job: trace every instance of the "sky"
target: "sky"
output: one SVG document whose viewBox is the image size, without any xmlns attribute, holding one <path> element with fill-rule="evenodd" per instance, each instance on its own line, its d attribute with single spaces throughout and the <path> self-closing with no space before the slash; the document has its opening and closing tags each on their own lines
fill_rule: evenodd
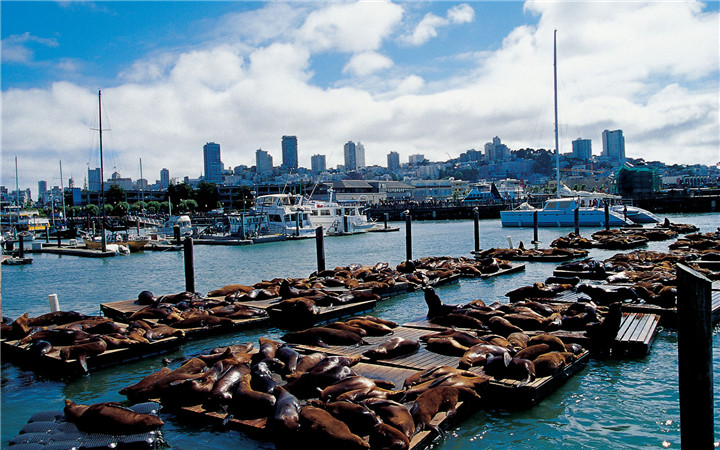
<svg viewBox="0 0 720 450">
<path fill-rule="evenodd" d="M 446 161 L 470 149 L 480 150 L 496 136 L 511 148 L 554 148 L 553 35 L 557 29 L 557 84 L 560 153 L 570 152 L 575 138 L 591 139 L 593 155 L 602 153 L 602 130 L 623 129 L 628 157 L 675 164 L 716 164 L 720 162 L 720 20 L 717 2 L 668 1 L 568 2 L 449 2 L 311 2 L 71 1 L 67 2 L 1 1 L 0 8 L 2 123 L 0 185 L 30 189 L 36 199 L 38 179 L 56 187 L 70 178 L 82 188 L 89 168 L 99 167 L 98 92 L 102 91 L 103 162 L 105 179 L 115 171 L 136 181 L 142 174 L 152 185 L 165 167 L 173 178 L 199 178 L 203 173 L 203 144 L 219 142 L 225 168 L 255 164 L 255 150 L 265 149 L 280 166 L 282 135 L 297 135 L 299 166 L 310 167 L 310 156 L 324 153 L 329 168 L 343 163 L 343 145 L 349 141 L 364 144 L 367 164 L 386 166 L 388 153 L 395 150 L 406 163 L 410 155 L 421 154 L 431 161 Z"/>
</svg>

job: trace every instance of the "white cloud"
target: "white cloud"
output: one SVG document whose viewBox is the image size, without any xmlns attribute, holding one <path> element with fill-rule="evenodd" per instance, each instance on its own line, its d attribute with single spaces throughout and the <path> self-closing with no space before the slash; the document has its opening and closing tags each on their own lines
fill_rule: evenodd
<svg viewBox="0 0 720 450">
<path fill-rule="evenodd" d="M 34 52 L 28 46 L 32 44 L 38 44 L 49 47 L 57 47 L 58 43 L 56 39 L 43 38 L 32 35 L 28 32 L 18 35 L 12 35 L 2 40 L 0 44 L 2 47 L 2 59 L 3 63 L 13 63 L 28 64 L 32 62 L 34 57 Z"/>
<path fill-rule="evenodd" d="M 343 69 L 341 73 L 347 73 L 358 76 L 366 76 L 379 71 L 393 66 L 393 61 L 385 56 L 375 52 L 363 52 L 352 56 L 350 60 Z"/>
<path fill-rule="evenodd" d="M 466 4 L 462 4 L 453 7 L 448 10 L 447 16 L 451 23 L 468 23 L 474 21 L 475 15 L 475 11 L 470 5 Z"/>
<path fill-rule="evenodd" d="M 479 149 L 495 135 L 512 148 L 553 148 L 552 29 L 558 29 L 559 116 L 561 124 L 561 151 L 569 151 L 571 140 L 581 137 L 592 139 L 597 154 L 603 129 L 624 129 L 628 156 L 668 162 L 714 164 L 719 158 L 718 13 L 702 13 L 696 4 L 680 3 L 528 3 L 527 11 L 538 16 L 537 24 L 517 26 L 494 52 L 480 47 L 472 54 L 464 53 L 466 62 L 476 64 L 450 78 L 424 80 L 395 53 L 390 61 L 382 44 L 399 31 L 402 8 L 382 3 L 334 4 L 308 12 L 304 20 L 294 19 L 298 26 L 256 47 L 233 40 L 150 56 L 123 71 L 119 85 L 102 91 L 110 124 L 107 167 L 115 167 L 124 176 L 138 178 L 138 159 L 142 157 L 145 177 L 153 181 L 166 166 L 174 177 L 197 177 L 202 170 L 202 145 L 210 140 L 220 143 L 225 166 L 254 165 L 254 150 L 264 148 L 279 161 L 281 135 L 298 135 L 300 166 L 309 167 L 311 154 L 326 154 L 329 167 L 342 163 L 342 144 L 352 139 L 365 144 L 367 164 L 383 164 L 390 149 L 406 155 L 422 152 L 430 160 L 444 160 L 470 148 Z M 3 90 L 2 97 L 2 184 L 14 185 L 13 156 L 19 155 L 21 183 L 35 190 L 38 178 L 52 180 L 57 170 L 58 159 L 80 185 L 89 164 L 98 164 L 91 145 L 96 136 L 97 90 L 71 82 L 57 82 L 48 88 Z M 313 60 L 320 51 L 352 53 L 328 56 L 351 77 L 323 88 L 313 84 Z M 276 19 L 264 14 L 265 25 L 277 27 Z M 22 168 L 33 174 L 26 182 Z M 447 17 L 461 17 L 459 8 Z M 384 24 L 371 24 L 373 17 Z"/>
<path fill-rule="evenodd" d="M 461 4 L 448 9 L 446 18 L 440 17 L 432 13 L 427 13 L 410 34 L 401 37 L 402 42 L 415 46 L 419 46 L 425 43 L 431 39 L 437 37 L 439 28 L 445 27 L 451 24 L 460 24 L 474 21 L 475 14 L 474 10 L 469 4 Z"/>
</svg>

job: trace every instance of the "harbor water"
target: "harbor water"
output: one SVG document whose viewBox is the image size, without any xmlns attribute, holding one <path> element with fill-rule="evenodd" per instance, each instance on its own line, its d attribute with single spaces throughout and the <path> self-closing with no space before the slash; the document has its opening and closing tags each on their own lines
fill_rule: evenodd
<svg viewBox="0 0 720 450">
<path fill-rule="evenodd" d="M 481 410 L 464 420 L 433 446 L 438 449 L 495 448 L 680 448 L 680 434 L 676 331 L 662 328 L 648 356 L 642 358 L 593 359 L 557 391 L 530 409 Z M 2 266 L 2 315 L 14 319 L 26 312 L 34 317 L 49 312 L 48 295 L 57 293 L 60 309 L 100 315 L 100 303 L 132 299 L 146 289 L 157 296 L 185 291 L 184 256 L 180 251 L 146 252 L 100 259 L 34 253 L 31 266 Z M 1 377 L 1 444 L 4 449 L 35 412 L 62 409 L 66 398 L 84 404 L 106 401 L 127 401 L 118 391 L 163 367 L 162 358 L 186 358 L 221 345 L 255 342 L 262 336 L 278 339 L 286 330 L 265 327 L 187 342 L 173 353 L 97 371 L 79 379 L 67 382 L 44 378 L 15 365 L 3 361 Z M 266 279 L 307 276 L 316 270 L 316 243 L 313 239 L 242 246 L 194 246 L 195 289 L 202 294 L 230 283 L 251 284 Z M 404 223 L 393 223 L 400 231 L 325 238 L 326 267 L 331 268 L 356 263 L 372 265 L 383 261 L 395 266 L 406 258 Z M 224 448 L 260 449 L 274 447 L 272 443 L 256 440 L 244 434 L 177 418 L 169 411 L 161 411 L 164 439 L 172 448 L 198 450 Z M 485 279 L 466 279 L 436 289 L 444 303 L 464 303 L 477 299 L 507 302 L 506 291 L 549 278 L 558 263 L 526 263 L 526 271 Z M 473 221 L 434 221 L 412 223 L 412 258 L 431 256 L 470 257 L 475 244 Z M 414 292 L 380 301 L 372 314 L 401 323 L 421 318 L 427 312 L 422 292 Z M 516 247 L 522 240 L 527 248 L 533 237 L 533 229 L 502 228 L 498 219 L 480 221 L 480 248 L 507 247 L 509 238 Z M 667 215 L 673 223 L 695 223 L 704 233 L 720 227 L 720 214 Z M 549 247 L 551 240 L 571 232 L 572 228 L 544 228 L 539 230 L 540 247 Z M 713 379 L 720 379 L 720 327 L 713 331 Z M 714 392 L 716 448 L 720 431 L 720 387 L 716 382 Z M 593 249 L 589 255 L 601 261 L 620 251 Z M 664 251 L 672 241 L 652 242 L 641 249 Z M 581 233 L 589 236 L 595 229 L 582 228 Z"/>
</svg>

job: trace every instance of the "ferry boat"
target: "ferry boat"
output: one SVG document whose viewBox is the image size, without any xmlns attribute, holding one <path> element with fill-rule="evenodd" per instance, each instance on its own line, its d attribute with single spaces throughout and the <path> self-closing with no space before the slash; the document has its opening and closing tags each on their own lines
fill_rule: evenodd
<svg viewBox="0 0 720 450">
<path fill-rule="evenodd" d="M 45 217 L 40 216 L 38 210 L 21 210 L 16 206 L 11 206 L 4 210 L 0 214 L 0 224 L 4 230 L 18 232 L 26 231 L 32 234 L 37 233 L 44 233 L 50 226 L 49 220 Z"/>
<path fill-rule="evenodd" d="M 267 215 L 268 228 L 269 234 L 281 234 L 289 237 L 304 238 L 315 237 L 315 228 L 310 219 L 310 207 L 303 203 L 302 196 L 291 194 L 270 194 L 257 197 L 255 205 L 251 210 L 252 213 Z"/>
<path fill-rule="evenodd" d="M 313 227 L 322 226 L 326 235 L 331 235 L 355 234 L 367 232 L 376 225 L 376 222 L 368 219 L 364 211 L 365 205 L 357 202 L 337 202 L 333 200 L 333 190 L 330 188 L 328 201 L 312 200 L 308 198 L 303 198 L 303 204 L 310 206 L 310 217 Z"/>
<path fill-rule="evenodd" d="M 521 204 L 518 208 L 500 212 L 502 227 L 534 227 L 534 213 L 537 212 L 537 223 L 539 227 L 571 227 L 575 225 L 575 210 L 578 209 L 578 225 L 582 227 L 605 227 L 605 212 L 604 207 L 594 206 L 581 206 L 576 198 L 555 198 L 547 200 L 542 208 L 536 208 L 526 203 Z M 633 222 L 614 211 L 609 209 L 609 225 L 614 227 L 632 225 Z"/>
</svg>

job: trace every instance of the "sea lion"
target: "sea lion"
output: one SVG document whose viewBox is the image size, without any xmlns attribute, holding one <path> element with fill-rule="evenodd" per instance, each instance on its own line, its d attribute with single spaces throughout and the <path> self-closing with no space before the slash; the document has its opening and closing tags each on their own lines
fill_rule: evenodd
<svg viewBox="0 0 720 450">
<path fill-rule="evenodd" d="M 243 418 L 252 418 L 267 417 L 274 414 L 277 400 L 274 395 L 264 392 L 255 391 L 251 386 L 252 374 L 246 374 L 242 376 L 232 397 L 230 408 L 235 416 Z"/>
<path fill-rule="evenodd" d="M 467 347 L 484 342 L 474 334 L 462 331 L 454 330 L 447 330 L 441 332 L 420 336 L 420 341 L 426 341 L 432 338 L 446 337 L 450 337 L 462 345 Z"/>
<path fill-rule="evenodd" d="M 577 356 L 569 352 L 549 352 L 537 356 L 533 361 L 537 377 L 551 376 L 569 364 L 577 360 Z"/>
<path fill-rule="evenodd" d="M 252 290 L 252 287 L 240 284 L 230 284 L 214 290 L 208 292 L 207 297 L 225 297 L 239 292 L 246 293 Z"/>
<path fill-rule="evenodd" d="M 268 418 L 268 423 L 273 429 L 287 431 L 296 431 L 299 426 L 299 415 L 301 408 L 298 399 L 281 386 L 276 386 L 272 392 L 276 398 L 276 402 L 274 414 Z"/>
<path fill-rule="evenodd" d="M 323 389 L 320 395 L 320 399 L 325 402 L 334 400 L 341 394 L 352 390 L 376 386 L 375 382 L 368 378 L 361 376 L 351 376 L 337 382 Z"/>
<path fill-rule="evenodd" d="M 541 355 L 550 352 L 550 345 L 542 343 L 538 344 L 532 345 L 522 350 L 515 354 L 515 358 L 525 359 L 533 361 Z"/>
<path fill-rule="evenodd" d="M 431 318 L 430 322 L 443 326 L 465 328 L 479 330 L 485 330 L 486 328 L 482 321 L 470 315 L 461 313 L 459 309 L 458 312 L 442 315 L 438 315 Z"/>
<path fill-rule="evenodd" d="M 282 336 L 283 341 L 290 343 L 303 344 L 325 347 L 332 345 L 350 345 L 367 344 L 359 335 L 351 332 L 322 327 L 314 327 L 305 330 L 294 332 L 289 332 Z"/>
<path fill-rule="evenodd" d="M 514 351 L 518 351 L 523 349 L 527 347 L 528 339 L 529 341 L 529 337 L 526 333 L 515 332 L 517 333 L 512 333 L 506 338 Z"/>
<path fill-rule="evenodd" d="M 620 303 L 613 303 L 608 307 L 608 311 L 605 316 L 602 322 L 592 324 L 588 324 L 585 334 L 590 340 L 590 349 L 594 352 L 601 353 L 605 353 L 609 352 L 614 342 L 621 325 L 622 319 L 622 311 Z"/>
<path fill-rule="evenodd" d="M 429 381 L 430 380 L 452 374 L 457 374 L 470 377 L 476 376 L 476 374 L 465 370 L 457 369 L 444 365 L 439 365 L 423 371 L 420 371 L 406 378 L 404 382 L 404 388 L 406 388 Z"/>
<path fill-rule="evenodd" d="M 54 312 L 48 313 L 32 318 L 34 317 L 28 317 L 28 325 L 31 327 L 41 327 L 53 325 L 63 325 L 88 319 L 93 319 L 110 320 L 99 316 L 90 316 L 74 311 L 56 311 Z"/>
<path fill-rule="evenodd" d="M 417 351 L 420 347 L 419 343 L 415 340 L 397 336 L 387 340 L 379 345 L 378 347 L 363 352 L 363 356 L 364 356 L 373 360 L 390 359 L 400 356 L 409 354 Z"/>
<path fill-rule="evenodd" d="M 251 367 L 252 381 L 252 388 L 257 391 L 268 393 L 272 393 L 274 389 L 279 383 L 273 379 L 273 374 L 266 361 L 261 361 Z"/>
<path fill-rule="evenodd" d="M 535 316 L 529 314 L 521 313 L 512 313 L 510 314 L 506 314 L 502 317 L 513 325 L 523 330 L 540 330 L 545 328 L 545 319 L 535 313 L 534 312 Z"/>
<path fill-rule="evenodd" d="M 360 437 L 352 433 L 347 425 L 341 421 L 335 418 L 328 412 L 320 408 L 312 406 L 304 406 L 300 412 L 300 428 L 302 433 L 308 437 L 307 442 L 313 442 L 313 447 L 322 448 L 342 448 L 346 450 L 369 449 L 369 445 Z"/>
<path fill-rule="evenodd" d="M 513 358 L 508 354 L 500 356 L 492 356 L 488 358 L 484 368 L 486 374 L 497 379 L 511 379 L 524 382 L 532 381 L 535 377 L 534 362 L 525 359 Z"/>
<path fill-rule="evenodd" d="M 212 387 L 208 401 L 208 404 L 225 407 L 231 402 L 234 391 L 243 376 L 251 373 L 250 367 L 246 363 L 241 363 L 232 366 L 216 381 Z"/>
<path fill-rule="evenodd" d="M 432 337 L 427 339 L 426 348 L 433 352 L 449 356 L 461 356 L 470 348 L 461 344 L 452 337 L 446 336 L 442 336 L 440 337 Z"/>
<path fill-rule="evenodd" d="M 345 322 L 347 325 L 360 327 L 365 330 L 368 335 L 373 336 L 382 336 L 394 333 L 393 332 L 392 328 L 383 324 L 371 320 L 363 319 L 352 319 Z"/>
<path fill-rule="evenodd" d="M 491 317 L 488 321 L 488 326 L 492 332 L 500 335 L 507 338 L 510 334 L 518 332 L 524 332 L 523 329 L 513 324 L 502 316 Z"/>
<path fill-rule="evenodd" d="M 405 406 L 393 400 L 379 399 L 369 399 L 363 403 L 375 412 L 382 420 L 382 422 L 399 430 L 406 436 L 408 440 L 412 439 L 415 432 L 415 424 L 412 416 Z"/>
<path fill-rule="evenodd" d="M 204 313 L 197 313 L 171 324 L 175 328 L 185 329 L 192 328 L 204 328 L 215 327 L 228 328 L 234 325 L 233 319 L 219 317 Z"/>
<path fill-rule="evenodd" d="M 302 356 L 301 357 L 294 372 L 287 375 L 286 380 L 291 381 L 298 378 L 308 371 L 310 370 L 328 356 L 324 353 L 317 352 Z"/>
<path fill-rule="evenodd" d="M 437 413 L 441 411 L 446 411 L 449 418 L 457 412 L 457 407 L 459 402 L 478 402 L 481 400 L 479 395 L 473 390 L 465 387 L 443 386 L 439 386 L 428 390 L 419 395 L 410 408 L 410 412 L 413 418 L 416 427 L 415 434 L 429 428 L 434 430 L 439 434 L 443 433 L 430 423 Z"/>
<path fill-rule="evenodd" d="M 323 389 L 335 383 L 348 377 L 357 375 L 350 367 L 355 364 L 361 359 L 359 355 L 355 357 L 349 357 L 331 356 L 324 359 L 310 370 L 298 378 L 294 379 L 285 385 L 288 390 L 295 395 L 301 398 L 305 398 L 318 397 Z"/>
<path fill-rule="evenodd" d="M 359 326 L 351 326 L 343 322 L 336 322 L 329 324 L 323 326 L 327 328 L 337 329 L 341 330 L 348 331 L 355 333 L 362 337 L 367 336 L 367 331 Z"/>
<path fill-rule="evenodd" d="M 409 449 L 410 445 L 410 442 L 406 435 L 396 428 L 385 423 L 380 422 L 369 432 L 369 443 L 371 448 L 383 449 L 404 450 Z"/>
<path fill-rule="evenodd" d="M 297 368 L 298 363 L 300 359 L 299 353 L 289 346 L 283 343 L 276 351 L 276 357 L 284 366 L 283 371 L 283 375 L 287 376 L 293 373 Z"/>
<path fill-rule="evenodd" d="M 360 404 L 344 401 L 324 402 L 316 400 L 311 400 L 307 404 L 321 408 L 327 411 L 334 417 L 346 424 L 353 433 L 359 436 L 367 436 L 375 426 L 381 422 L 377 414 L 364 404 Z"/>
<path fill-rule="evenodd" d="M 424 296 L 428 309 L 427 317 L 430 319 L 440 316 L 444 316 L 454 312 L 460 307 L 457 305 L 445 305 L 441 300 L 433 288 L 429 286 L 423 287 Z"/>
<path fill-rule="evenodd" d="M 545 343 L 550 347 L 550 351 L 558 351 L 560 352 L 565 351 L 566 347 L 562 340 L 558 337 L 553 335 L 547 334 L 542 334 L 531 337 L 528 341 L 528 346 Z"/>
<path fill-rule="evenodd" d="M 477 344 L 469 348 L 462 356 L 458 365 L 458 369 L 468 369 L 475 366 L 484 366 L 488 358 L 492 356 L 502 356 L 505 354 L 509 354 L 507 348 L 485 343 Z"/>
<path fill-rule="evenodd" d="M 107 350 L 107 343 L 99 337 L 96 337 L 86 343 L 73 345 L 60 350 L 60 356 L 62 360 L 66 361 L 70 359 L 76 359 L 80 360 L 88 356 L 92 356 L 100 354 Z"/>
<path fill-rule="evenodd" d="M 137 413 L 115 402 L 98 403 L 88 406 L 74 403 L 72 400 L 66 399 L 64 409 L 65 417 L 76 425 L 82 431 L 115 435 L 124 434 L 136 434 L 156 430 L 164 424 L 160 418 L 154 415 Z"/>
<path fill-rule="evenodd" d="M 401 392 L 402 394 L 401 399 L 403 403 L 414 400 L 421 394 L 429 389 L 440 386 L 452 386 L 469 388 L 477 392 L 482 392 L 486 387 L 491 377 L 484 374 L 474 374 L 471 376 L 466 376 L 459 373 L 451 373 L 446 375 L 417 384 Z"/>
<path fill-rule="evenodd" d="M 156 382 L 165 377 L 173 371 L 165 366 L 158 371 L 152 373 L 143 378 L 138 382 L 131 386 L 125 387 L 118 392 L 122 395 L 126 395 L 131 398 L 135 392 L 143 390 L 148 388 L 155 384 Z"/>
<path fill-rule="evenodd" d="M 366 316 L 357 317 L 358 319 L 369 320 L 378 323 L 382 324 L 390 328 L 396 328 L 400 325 L 399 324 L 393 321 L 385 319 L 383 319 L 373 316 L 368 316 L 370 315 Z"/>
<path fill-rule="evenodd" d="M 389 390 L 375 386 L 371 386 L 367 387 L 364 387 L 344 392 L 337 397 L 337 401 L 347 401 L 356 403 L 365 401 L 369 399 L 392 399 L 401 397 L 403 392 Z"/>
</svg>

